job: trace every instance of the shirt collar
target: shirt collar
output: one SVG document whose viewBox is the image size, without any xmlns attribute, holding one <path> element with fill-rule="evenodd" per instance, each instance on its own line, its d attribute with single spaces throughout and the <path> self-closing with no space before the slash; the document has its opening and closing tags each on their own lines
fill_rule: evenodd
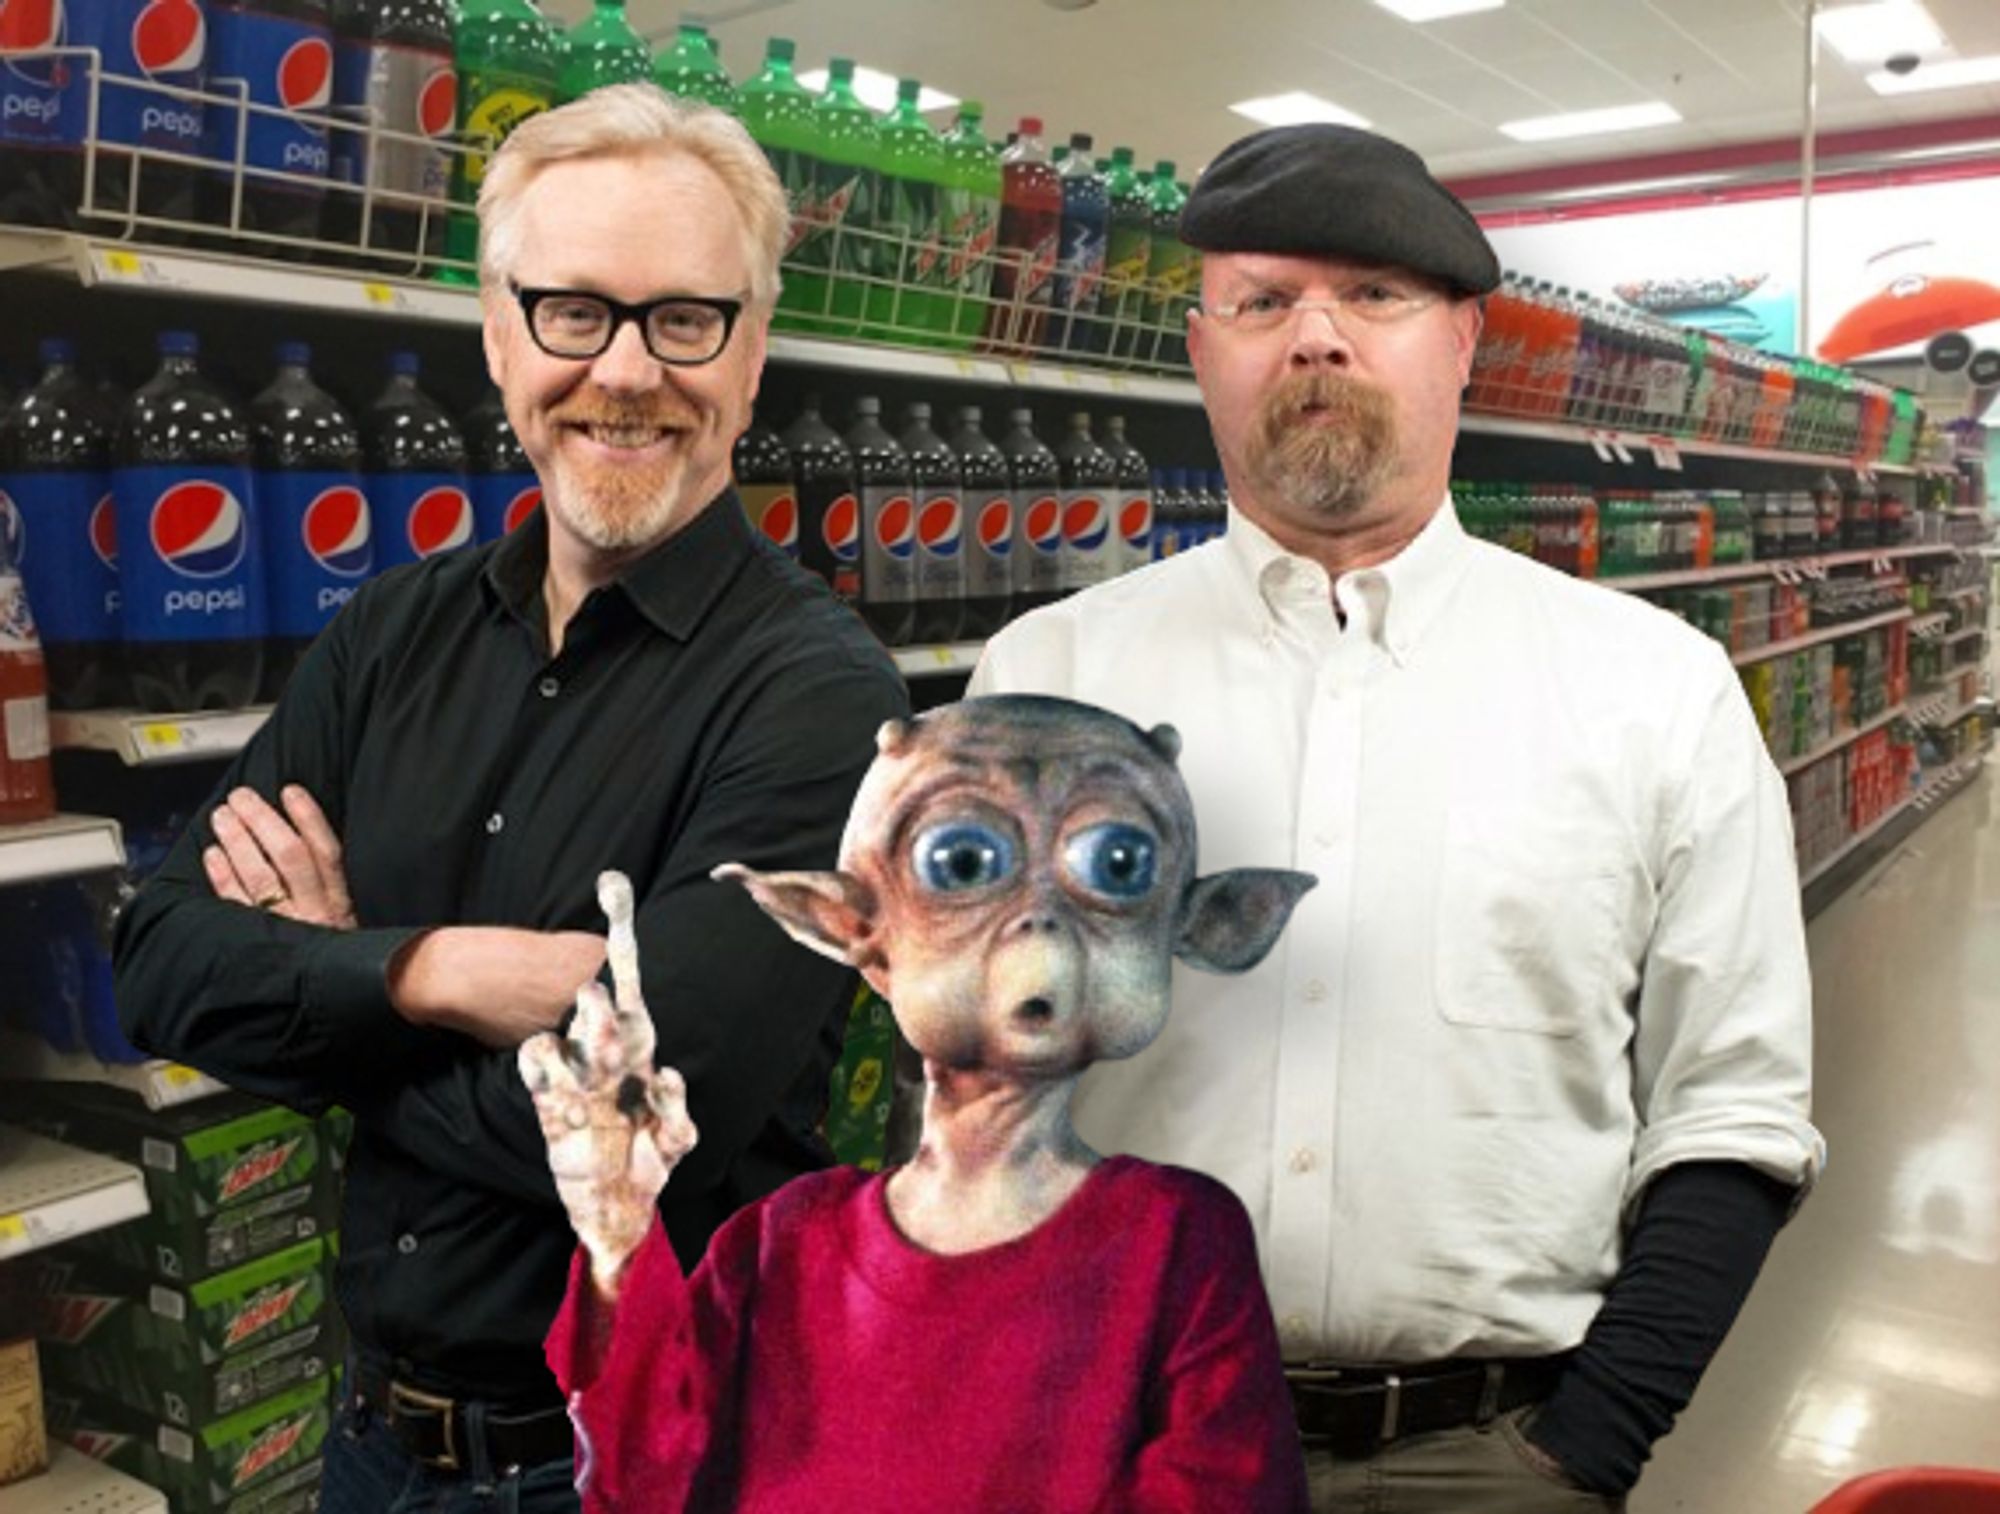
<svg viewBox="0 0 2000 1514">
<path fill-rule="evenodd" d="M 687 524 L 629 566 L 614 583 L 643 615 L 665 634 L 685 643 L 754 549 L 748 520 L 732 488 L 726 488 Z M 498 545 L 481 580 L 489 600 L 532 624 L 541 624 L 541 598 L 548 559 L 546 506 Z"/>
<path fill-rule="evenodd" d="M 1358 624 L 1387 649 L 1398 665 L 1404 665 L 1450 596 L 1471 559 L 1468 539 L 1448 493 L 1425 527 L 1399 554 L 1380 565 L 1343 574 L 1330 590 L 1350 625 Z M 1259 622 L 1267 622 L 1279 613 L 1279 600 L 1290 585 L 1302 581 L 1315 585 L 1315 593 L 1327 593 L 1325 571 L 1318 564 L 1290 552 L 1232 505 L 1224 544 L 1259 601 Z"/>
</svg>

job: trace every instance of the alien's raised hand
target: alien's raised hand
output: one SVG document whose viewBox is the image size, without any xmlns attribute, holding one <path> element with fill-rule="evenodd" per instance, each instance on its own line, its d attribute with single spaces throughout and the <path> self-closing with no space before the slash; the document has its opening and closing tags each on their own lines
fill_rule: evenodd
<svg viewBox="0 0 2000 1514">
<path fill-rule="evenodd" d="M 594 980 L 582 986 L 567 1038 L 548 1032 L 529 1039 L 519 1048 L 518 1065 L 538 1112 L 553 1176 L 575 1232 L 591 1258 L 593 1278 L 604 1296 L 615 1299 L 624 1267 L 648 1234 L 657 1198 L 674 1166 L 695 1145 L 697 1133 L 687 1113 L 685 1085 L 676 1070 L 654 1067 L 655 1032 L 641 993 L 631 885 L 621 873 L 605 872 L 598 881 L 599 898 L 608 920 L 608 955 L 615 997 Z"/>
</svg>

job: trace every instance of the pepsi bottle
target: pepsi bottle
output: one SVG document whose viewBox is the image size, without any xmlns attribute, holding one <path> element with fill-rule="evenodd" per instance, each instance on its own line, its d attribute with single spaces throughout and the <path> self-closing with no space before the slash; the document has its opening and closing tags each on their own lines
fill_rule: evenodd
<svg viewBox="0 0 2000 1514">
<path fill-rule="evenodd" d="M 370 504 L 377 570 L 423 559 L 472 544 L 475 524 L 466 481 L 466 447 L 446 410 L 419 387 L 420 359 L 406 351 L 391 354 L 389 383 L 367 412 L 363 432 L 364 486 Z"/>
<path fill-rule="evenodd" d="M 861 504 L 861 615 L 886 646 L 904 645 L 911 641 L 915 620 L 914 527 L 913 481 L 910 460 L 898 443 L 880 424 L 880 400 L 871 396 L 855 400 L 855 421 L 844 438 L 854 459 Z"/>
<path fill-rule="evenodd" d="M 163 332 L 158 339 L 160 369 L 129 399 L 114 447 L 113 487 L 126 661 L 137 705 L 154 712 L 243 707 L 259 692 L 269 617 L 260 523 L 255 509 L 249 424 L 234 402 L 199 372 L 197 339 L 189 332 Z"/>
<path fill-rule="evenodd" d="M 1112 496 L 1113 552 L 1108 575 L 1116 576 L 1144 565 L 1151 559 L 1154 512 L 1153 472 L 1142 454 L 1127 440 L 1124 416 L 1107 417 L 1103 447 L 1112 456 L 1116 469 L 1116 488 Z"/>
<path fill-rule="evenodd" d="M 965 527 L 966 583 L 965 612 L 960 634 L 981 640 L 997 632 L 1008 620 L 1012 603 L 1012 554 L 1014 542 L 1012 479 L 1007 457 L 983 432 L 981 407 L 967 406 L 958 411 L 958 426 L 948 442 L 958 460 L 962 478 L 962 504 Z"/>
<path fill-rule="evenodd" d="M 1074 592 L 1104 582 L 1112 572 L 1113 496 L 1118 480 L 1118 462 L 1093 438 L 1089 413 L 1072 413 L 1067 434 L 1055 450 L 1060 467 L 1063 520 L 1063 576 L 1061 592 Z"/>
<path fill-rule="evenodd" d="M 333 112 L 338 122 L 332 136 L 325 238 L 367 249 L 369 267 L 407 267 L 442 256 L 451 160 L 445 148 L 457 121 L 453 0 L 336 0 L 333 12 L 335 47 Z"/>
<path fill-rule="evenodd" d="M 1157 561 L 1174 555 L 1179 551 L 1182 508 L 1183 470 L 1168 468 L 1154 471 L 1155 507 L 1152 558 Z"/>
<path fill-rule="evenodd" d="M 854 458 L 842 438 L 822 419 L 817 396 L 808 396 L 803 410 L 781 437 L 792 459 L 798 483 L 800 556 L 802 564 L 824 578 L 838 598 L 857 606 L 861 596 L 860 507 Z"/>
<path fill-rule="evenodd" d="M 123 667 L 115 508 L 110 482 L 110 436 L 93 389 L 76 369 L 73 343 L 50 338 L 39 345 L 44 371 L 39 382 L 14 402 L 0 421 L 0 516 L 13 515 L 0 528 L 11 539 L 30 602 L 35 606 L 48 676 L 50 705 L 61 710 L 109 707 L 130 703 Z"/>
<path fill-rule="evenodd" d="M 468 462 L 468 490 L 472 505 L 476 540 L 482 543 L 495 541 L 521 527 L 543 503 L 542 485 L 508 420 L 499 391 L 492 388 L 463 419 Z"/>
<path fill-rule="evenodd" d="M 999 444 L 1007 459 L 1014 503 L 1013 608 L 1017 614 L 1053 602 L 1062 592 L 1065 581 L 1061 467 L 1054 453 L 1035 436 L 1031 409 L 1017 408 L 1010 413 L 1011 428 Z"/>
<path fill-rule="evenodd" d="M 259 519 L 264 524 L 271 625 L 264 672 L 263 698 L 275 701 L 312 641 L 373 571 L 374 555 L 369 507 L 360 485 L 360 444 L 357 429 L 337 402 L 311 380 L 309 346 L 288 342 L 278 347 L 276 377 L 250 404 Z"/>
<path fill-rule="evenodd" d="M 952 642 L 962 634 L 967 587 L 962 473 L 954 450 L 931 428 L 931 405 L 915 402 L 906 408 L 906 424 L 898 440 L 910 461 L 915 507 L 915 582 L 916 608 L 912 639 L 925 644 Z"/>
<path fill-rule="evenodd" d="M 218 166 L 205 180 L 202 200 L 205 220 L 223 230 L 305 240 L 317 239 L 331 154 L 327 117 L 332 105 L 334 60 L 330 0 L 208 0 L 211 47 L 211 90 L 219 99 L 206 110 L 203 154 Z M 302 257 L 307 249 L 258 244 L 260 251 Z"/>
<path fill-rule="evenodd" d="M 798 489 L 791 453 L 776 432 L 756 420 L 738 439 L 733 450 L 733 474 L 736 491 L 753 529 L 795 561 L 800 558 L 800 517 Z"/>
</svg>

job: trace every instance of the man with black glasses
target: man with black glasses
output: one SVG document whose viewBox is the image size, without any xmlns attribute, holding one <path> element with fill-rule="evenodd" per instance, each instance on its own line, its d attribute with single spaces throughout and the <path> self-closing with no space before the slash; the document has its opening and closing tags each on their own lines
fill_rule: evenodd
<svg viewBox="0 0 2000 1514">
<path fill-rule="evenodd" d="M 750 137 L 725 115 L 626 85 L 522 125 L 494 159 L 481 193 L 481 280 L 487 362 L 544 488 L 545 509 L 504 542 L 398 569 L 366 585 L 304 660 L 281 704 L 120 925 L 117 996 L 132 1039 L 250 1091 L 309 1109 L 342 1103 L 357 1117 L 344 1210 L 338 1292 L 355 1340 L 339 1432 L 328 1443 L 323 1508 L 335 1514 L 391 1508 L 574 1510 L 571 1426 L 541 1351 L 575 1248 L 513 1048 L 563 1020 L 581 984 L 603 967 L 594 882 L 607 867 L 630 875 L 661 1060 L 683 1072 L 703 1139 L 678 1172 L 663 1218 L 687 1268 L 730 1212 L 827 1159 L 814 1133 L 853 985 L 849 972 L 789 943 L 742 890 L 709 879 L 725 860 L 766 870 L 829 868 L 878 725 L 908 708 L 891 661 L 848 610 L 751 530 L 730 486 L 730 454 L 758 391 L 787 220 L 784 193 Z"/>
</svg>

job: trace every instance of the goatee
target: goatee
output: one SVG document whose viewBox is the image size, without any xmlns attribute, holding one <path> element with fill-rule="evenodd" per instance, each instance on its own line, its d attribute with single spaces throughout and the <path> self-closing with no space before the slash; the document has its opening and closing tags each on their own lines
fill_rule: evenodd
<svg viewBox="0 0 2000 1514">
<path fill-rule="evenodd" d="M 1397 453 L 1396 422 L 1390 396 L 1371 384 L 1317 370 L 1292 375 L 1267 397 L 1258 414 L 1246 461 L 1261 490 L 1329 519 L 1351 515 L 1380 491 L 1391 475 Z"/>
<path fill-rule="evenodd" d="M 666 536 L 683 509 L 679 498 L 686 464 L 685 452 L 675 447 L 662 462 L 644 467 L 580 466 L 559 446 L 554 461 L 554 486 L 545 503 L 579 537 L 600 550 L 616 551 L 649 544 Z M 699 421 L 684 412 L 642 403 L 623 403 L 601 395 L 588 405 L 550 417 L 561 427 L 598 425 L 615 428 L 659 428 L 688 433 Z"/>
</svg>

